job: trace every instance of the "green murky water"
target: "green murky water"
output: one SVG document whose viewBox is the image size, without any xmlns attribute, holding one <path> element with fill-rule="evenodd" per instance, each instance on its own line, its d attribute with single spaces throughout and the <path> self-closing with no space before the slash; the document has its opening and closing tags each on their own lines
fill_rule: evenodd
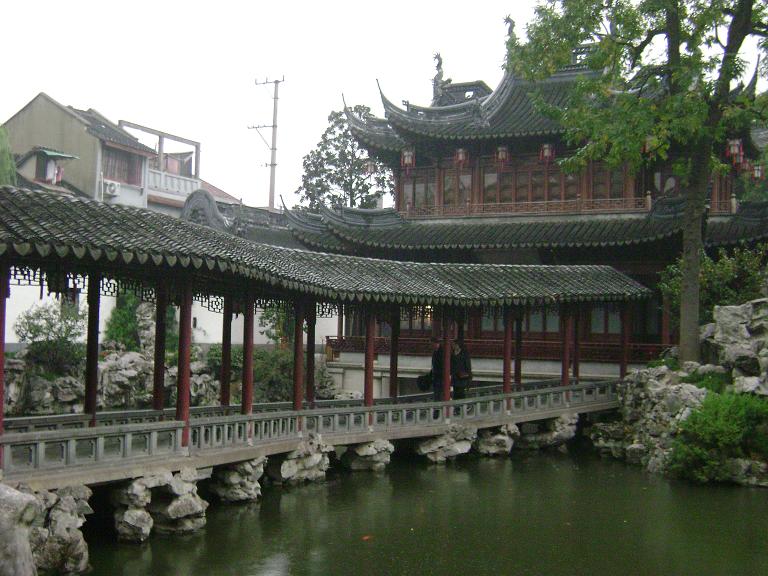
<svg viewBox="0 0 768 576">
<path fill-rule="evenodd" d="M 768 575 L 768 490 L 727 487 L 698 487 L 650 476 L 635 468 L 585 455 L 548 454 L 515 459 L 469 459 L 444 467 L 428 467 L 417 461 L 394 461 L 386 474 L 339 474 L 325 484 L 290 489 L 266 488 L 262 502 L 255 505 L 212 505 L 208 512 L 208 525 L 202 533 L 180 538 L 153 536 L 145 546 L 117 545 L 107 530 L 87 530 L 94 575 L 126 576 L 151 575 L 209 576 L 356 575 Z"/>
</svg>

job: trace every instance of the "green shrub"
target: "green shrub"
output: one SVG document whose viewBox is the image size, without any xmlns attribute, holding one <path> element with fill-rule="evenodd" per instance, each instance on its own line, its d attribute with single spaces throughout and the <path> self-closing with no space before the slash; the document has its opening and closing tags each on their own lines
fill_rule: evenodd
<svg viewBox="0 0 768 576">
<path fill-rule="evenodd" d="M 282 349 L 263 348 L 254 350 L 253 357 L 254 395 L 255 402 L 263 402 L 291 401 L 293 397 L 293 351 Z M 209 348 L 206 358 L 207 364 L 214 378 L 218 378 L 221 368 L 221 360 L 222 348 L 220 344 L 214 344 Z M 242 379 L 243 351 L 242 346 L 232 345 L 232 379 L 236 381 Z"/>
<path fill-rule="evenodd" d="M 722 249 L 718 251 L 715 259 L 702 252 L 699 278 L 700 286 L 700 323 L 704 324 L 712 321 L 714 305 L 736 305 L 762 297 L 761 289 L 765 281 L 765 269 L 768 262 L 768 244 L 762 244 L 752 249 L 748 248 Z M 670 318 L 674 324 L 678 321 L 681 289 L 682 284 L 681 261 L 670 265 L 662 272 L 659 288 L 669 299 L 672 313 Z"/>
<path fill-rule="evenodd" d="M 743 394 L 725 394 L 709 393 L 700 407 L 691 414 L 681 425 L 678 436 L 675 440 L 667 469 L 674 475 L 698 482 L 723 481 L 728 480 L 729 475 L 726 463 L 729 458 L 768 458 L 768 402 L 759 397 Z"/>
<path fill-rule="evenodd" d="M 680 364 L 678 358 L 668 357 L 663 358 L 659 358 L 648 362 L 647 365 L 650 368 L 665 366 L 671 370 L 676 371 L 680 369 Z"/>
<path fill-rule="evenodd" d="M 140 345 L 138 324 L 137 319 L 137 310 L 140 300 L 133 292 L 128 291 L 117 296 L 116 305 L 112 311 L 106 325 L 105 339 L 117 342 L 121 344 L 128 350 L 137 351 Z"/>
<path fill-rule="evenodd" d="M 730 372 L 720 373 L 710 372 L 712 373 L 700 374 L 694 373 L 682 378 L 682 382 L 694 384 L 698 387 L 720 394 L 724 393 L 727 387 L 733 383 L 732 377 Z"/>
<path fill-rule="evenodd" d="M 85 346 L 75 341 L 84 335 L 87 315 L 75 305 L 67 302 L 51 302 L 43 305 L 36 305 L 19 315 L 14 328 L 21 342 L 27 343 L 26 358 L 28 364 L 39 367 L 44 373 L 55 375 L 65 375 L 75 373 L 81 370 L 85 356 Z"/>
<path fill-rule="evenodd" d="M 206 362 L 212 375 L 217 379 L 220 375 L 222 360 L 222 344 L 214 344 L 210 346 L 206 355 Z M 243 352 L 242 345 L 231 345 L 231 364 L 232 380 L 240 380 L 242 376 Z"/>
</svg>

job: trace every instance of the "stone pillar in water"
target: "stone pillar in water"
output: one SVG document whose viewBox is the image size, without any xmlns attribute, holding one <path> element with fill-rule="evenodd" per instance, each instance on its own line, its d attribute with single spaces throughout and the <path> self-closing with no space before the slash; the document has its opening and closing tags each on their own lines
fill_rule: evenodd
<svg viewBox="0 0 768 576">
<path fill-rule="evenodd" d="M 326 470 L 331 466 L 328 453 L 334 451 L 334 447 L 324 443 L 320 434 L 309 433 L 306 439 L 301 441 L 298 447 L 293 451 L 287 454 L 270 457 L 266 469 L 267 474 L 276 484 L 296 484 L 307 481 L 321 481 L 325 479 Z"/>
<path fill-rule="evenodd" d="M 444 463 L 448 460 L 469 452 L 473 442 L 477 436 L 477 431 L 475 428 L 459 425 L 452 425 L 445 433 L 419 442 L 416 448 L 416 453 L 425 456 L 433 463 Z"/>
<path fill-rule="evenodd" d="M 351 470 L 361 470 L 382 471 L 390 461 L 390 457 L 394 450 L 394 445 L 386 440 L 381 439 L 373 441 L 349 446 L 341 458 L 342 465 Z"/>
<path fill-rule="evenodd" d="M 266 457 L 260 457 L 255 459 L 219 467 L 214 469 L 209 489 L 222 501 L 227 502 L 257 501 L 261 494 L 261 488 L 259 480 L 263 474 L 267 459 Z"/>
<path fill-rule="evenodd" d="M 177 534 L 194 532 L 206 525 L 205 512 L 209 504 L 197 495 L 197 481 L 206 477 L 193 468 L 183 468 L 173 475 L 170 471 L 137 479 L 112 491 L 112 501 L 116 508 L 114 513 L 115 525 L 119 540 L 141 542 L 146 540 L 153 529 L 159 532 Z"/>
<path fill-rule="evenodd" d="M 489 456 L 508 456 L 516 439 L 520 437 L 520 432 L 518 428 L 515 424 L 507 424 L 502 426 L 479 430 L 477 439 L 475 441 L 473 447 L 475 451 L 482 455 Z"/>
</svg>

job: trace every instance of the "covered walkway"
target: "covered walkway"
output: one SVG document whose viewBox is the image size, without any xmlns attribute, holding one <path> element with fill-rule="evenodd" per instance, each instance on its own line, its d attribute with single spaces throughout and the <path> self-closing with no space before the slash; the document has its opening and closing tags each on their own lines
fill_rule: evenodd
<svg viewBox="0 0 768 576">
<path fill-rule="evenodd" d="M 404 424 L 408 420 L 401 406 L 376 409 L 373 396 L 374 330 L 377 318 L 391 324 L 390 397 L 397 398 L 398 334 L 401 316 L 428 308 L 441 321 L 443 350 L 449 360 L 454 321 L 471 309 L 497 310 L 504 318 L 504 376 L 500 394 L 462 402 L 496 403 L 505 415 L 512 414 L 516 402 L 511 384 L 522 385 L 520 362 L 511 363 L 522 351 L 520 319 L 526 307 L 559 305 L 564 325 L 560 389 L 564 402 L 579 374 L 579 342 L 573 327 L 580 303 L 629 301 L 650 296 L 647 289 L 609 266 L 538 266 L 412 263 L 301 251 L 254 243 L 216 230 L 149 211 L 5 187 L 0 190 L 0 366 L 3 362 L 6 300 L 12 295 L 11 285 L 40 285 L 55 293 L 77 288 L 87 294 L 88 312 L 85 413 L 90 428 L 99 425 L 101 438 L 113 427 L 119 454 L 131 454 L 137 437 L 144 438 L 137 446 L 169 445 L 179 450 L 216 444 L 232 437 L 247 443 L 262 437 L 254 415 L 252 359 L 255 308 L 290 307 L 294 318 L 294 400 L 279 424 L 268 424 L 298 434 L 313 428 L 326 432 L 324 416 L 314 399 L 314 327 L 317 314 L 335 314 L 340 306 L 356 309 L 366 319 L 364 405 L 351 411 L 368 431 L 380 425 L 380 413 L 389 427 L 398 413 Z M 170 421 L 132 423 L 131 416 L 116 417 L 103 428 L 97 408 L 98 318 L 100 297 L 128 291 L 156 304 L 154 406 L 158 421 L 169 416 L 162 413 L 165 346 L 165 314 L 168 306 L 179 306 L 177 405 Z M 208 429 L 203 425 L 206 418 L 193 419 L 189 403 L 191 308 L 193 299 L 222 314 L 224 332 L 220 400 L 222 417 L 234 421 Z M 74 440 L 60 439 L 66 446 L 60 458 L 45 458 L 46 440 L 34 450 L 16 434 L 39 434 L 35 432 L 3 432 L 3 415 L 0 411 L 1 462 L 30 462 L 32 467 L 64 465 L 68 462 L 89 462 L 108 452 L 106 444 L 84 430 L 72 431 Z M 244 314 L 242 402 L 237 416 L 231 415 L 229 382 L 231 374 L 231 320 L 234 313 Z M 454 402 L 437 411 L 442 425 L 465 412 Z M 450 402 L 450 361 L 445 361 L 442 377 L 444 402 Z M 304 326 L 306 330 L 306 374 L 304 364 Z M 5 382 L 0 374 L 0 406 Z M 625 320 L 622 341 L 628 338 Z M 416 419 L 414 426 L 431 424 Z M 620 365 L 626 371 L 626 353 Z"/>
</svg>

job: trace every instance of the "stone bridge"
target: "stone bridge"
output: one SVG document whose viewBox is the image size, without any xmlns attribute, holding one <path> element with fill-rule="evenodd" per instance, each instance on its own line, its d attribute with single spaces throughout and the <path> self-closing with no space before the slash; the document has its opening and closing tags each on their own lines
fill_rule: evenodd
<svg viewBox="0 0 768 576">
<path fill-rule="evenodd" d="M 174 410 L 141 410 L 97 413 L 95 426 L 89 426 L 91 416 L 84 414 L 14 418 L 6 419 L 6 433 L 0 437 L 4 467 L 4 482 L 12 484 L 23 483 L 41 491 L 79 484 L 93 485 L 188 468 L 203 469 L 293 451 L 309 433 L 319 433 L 328 445 L 351 445 L 373 441 L 439 436 L 455 425 L 479 429 L 555 418 L 567 414 L 577 414 L 614 409 L 618 406 L 617 381 L 603 381 L 564 386 L 547 386 L 509 393 L 492 392 L 461 400 L 433 403 L 424 395 L 400 398 L 397 404 L 385 397 L 371 407 L 350 401 L 318 401 L 313 409 L 291 410 L 291 403 L 256 404 L 251 414 L 239 414 L 239 407 L 201 407 L 192 409 L 189 446 L 181 445 L 185 422 L 174 420 Z"/>
</svg>

